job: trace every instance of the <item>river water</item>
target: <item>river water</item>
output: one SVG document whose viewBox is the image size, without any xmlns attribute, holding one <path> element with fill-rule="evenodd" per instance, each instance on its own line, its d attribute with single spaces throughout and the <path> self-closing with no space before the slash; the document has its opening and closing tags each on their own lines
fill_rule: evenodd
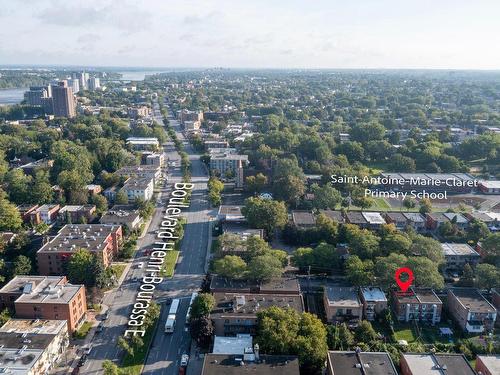
<svg viewBox="0 0 500 375">
<path fill-rule="evenodd" d="M 0 105 L 8 105 L 19 104 L 24 98 L 24 92 L 28 90 L 28 88 L 13 88 L 11 89 L 0 89 Z"/>
</svg>

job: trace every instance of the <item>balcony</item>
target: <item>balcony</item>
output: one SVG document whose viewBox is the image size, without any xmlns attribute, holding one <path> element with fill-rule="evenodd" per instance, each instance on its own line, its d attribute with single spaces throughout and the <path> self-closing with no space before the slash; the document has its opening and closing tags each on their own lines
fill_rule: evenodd
<svg viewBox="0 0 500 375">
<path fill-rule="evenodd" d="M 478 321 L 467 321 L 466 325 L 466 329 L 468 333 L 480 333 L 484 332 L 484 325 L 482 322 Z"/>
</svg>

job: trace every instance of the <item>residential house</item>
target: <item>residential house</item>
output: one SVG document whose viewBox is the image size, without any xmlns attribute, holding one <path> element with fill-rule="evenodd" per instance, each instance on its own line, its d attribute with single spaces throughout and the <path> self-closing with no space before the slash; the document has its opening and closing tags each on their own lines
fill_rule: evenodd
<svg viewBox="0 0 500 375">
<path fill-rule="evenodd" d="M 427 213 L 426 216 L 426 228 L 433 231 L 436 230 L 443 224 L 450 221 L 449 218 L 442 213 Z"/>
<path fill-rule="evenodd" d="M 341 211 L 325 210 L 319 210 L 320 214 L 322 214 L 326 216 L 335 222 L 340 224 L 345 222 L 345 220 L 343 216 Z"/>
<path fill-rule="evenodd" d="M 443 214 L 448 220 L 459 228 L 463 230 L 467 229 L 467 228 L 469 224 L 469 220 L 461 214 L 459 213 L 443 213 Z"/>
<path fill-rule="evenodd" d="M 425 217 L 421 214 L 420 213 L 406 212 L 402 212 L 403 216 L 407 219 L 407 225 L 415 230 L 415 231 L 420 232 L 424 231 L 426 228 L 426 221 Z"/>
<path fill-rule="evenodd" d="M 291 212 L 292 222 L 296 228 L 305 229 L 314 228 L 316 223 L 316 219 L 312 212 L 310 211 L 306 211 L 294 210 Z"/>
<path fill-rule="evenodd" d="M 360 228 L 364 228 L 365 229 L 369 227 L 369 224 L 361 212 L 357 211 L 349 211 L 345 213 L 346 219 L 346 223 L 358 225 Z"/>
<path fill-rule="evenodd" d="M 376 212 L 362 212 L 362 214 L 364 218 L 368 224 L 368 228 L 373 230 L 377 230 L 381 228 L 381 227 L 387 223 L 380 213 Z"/>
<path fill-rule="evenodd" d="M 400 212 L 386 212 L 385 215 L 386 222 L 389 224 L 393 224 L 398 230 L 403 230 L 406 228 L 407 224 L 407 218 Z"/>
<path fill-rule="evenodd" d="M 497 311 L 495 307 L 483 297 L 477 289 L 471 288 L 448 288 L 447 308 L 450 314 L 461 328 L 468 333 L 478 333 L 493 331 L 497 315 Z"/>
</svg>

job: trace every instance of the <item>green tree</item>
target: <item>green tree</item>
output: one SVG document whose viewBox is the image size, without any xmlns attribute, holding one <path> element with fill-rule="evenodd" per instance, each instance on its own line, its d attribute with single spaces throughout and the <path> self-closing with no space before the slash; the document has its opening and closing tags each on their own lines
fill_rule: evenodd
<svg viewBox="0 0 500 375">
<path fill-rule="evenodd" d="M 403 201 L 403 206 L 409 211 L 411 209 L 415 208 L 416 204 L 416 203 L 413 199 L 409 198 L 405 198 Z"/>
<path fill-rule="evenodd" d="M 390 233 L 382 238 L 380 245 L 382 252 L 386 255 L 393 253 L 399 253 L 408 254 L 408 251 L 412 245 L 411 239 L 406 235 L 400 232 L 394 232 Z"/>
<path fill-rule="evenodd" d="M 15 205 L 9 202 L 5 197 L 5 193 L 0 189 L 0 231 L 17 231 L 21 228 L 23 223 L 20 214 Z"/>
<path fill-rule="evenodd" d="M 350 283 L 357 286 L 364 286 L 372 284 L 374 280 L 373 269 L 373 261 L 369 260 L 362 261 L 358 256 L 354 255 L 349 257 L 345 263 L 345 273 Z"/>
<path fill-rule="evenodd" d="M 345 323 L 343 323 L 336 325 L 327 325 L 327 336 L 328 348 L 331 350 L 339 350 L 343 351 L 351 349 L 354 345 L 355 341 L 354 336 Z"/>
<path fill-rule="evenodd" d="M 32 266 L 30 258 L 27 257 L 23 255 L 20 255 L 15 258 L 13 265 L 12 274 L 12 276 L 23 275 L 29 275 L 31 274 Z"/>
<path fill-rule="evenodd" d="M 133 356 L 134 354 L 134 350 L 129 341 L 122 336 L 118 337 L 117 346 L 126 352 L 129 356 Z"/>
<path fill-rule="evenodd" d="M 78 249 L 69 259 L 67 263 L 67 272 L 68 278 L 71 283 L 78 284 L 83 284 L 88 287 L 94 285 L 95 276 L 93 272 L 94 272 L 94 256 L 88 250 L 82 249 Z"/>
<path fill-rule="evenodd" d="M 496 265 L 498 267 L 500 267 L 500 233 L 496 233 L 490 235 L 483 240 L 481 244 L 481 249 L 484 256 L 486 262 Z"/>
<path fill-rule="evenodd" d="M 268 181 L 267 177 L 261 173 L 259 173 L 254 176 L 248 176 L 245 180 L 245 187 L 247 191 L 254 193 L 258 193 L 262 192 L 266 185 L 267 185 Z"/>
<path fill-rule="evenodd" d="M 31 190 L 30 194 L 31 196 L 31 202 L 41 205 L 53 202 L 53 194 L 52 185 L 50 184 L 49 177 L 47 173 L 42 171 L 38 171 L 35 176 Z"/>
<path fill-rule="evenodd" d="M 272 200 L 267 200 L 260 198 L 252 197 L 245 200 L 245 205 L 242 209 L 242 213 L 245 217 L 251 227 L 265 229 L 268 235 L 273 235 L 275 230 L 283 228 L 286 225 L 288 218 L 286 207 L 283 202 Z"/>
<path fill-rule="evenodd" d="M 27 176 L 22 169 L 11 169 L 5 176 L 4 181 L 5 179 L 6 188 L 9 195 L 9 200 L 17 204 L 22 204 L 30 201 L 29 187 L 30 187 L 32 180 L 31 176 Z"/>
<path fill-rule="evenodd" d="M 280 260 L 270 255 L 262 255 L 254 258 L 249 262 L 247 270 L 248 278 L 260 282 L 267 281 L 273 278 L 276 278 L 281 276 L 283 272 L 282 264 Z"/>
<path fill-rule="evenodd" d="M 360 342 L 369 344 L 370 343 L 376 340 L 378 336 L 376 332 L 373 328 L 370 322 L 365 320 L 362 320 L 358 325 L 356 329 L 355 330 L 355 338 L 358 343 Z"/>
<path fill-rule="evenodd" d="M 203 315 L 196 318 L 191 319 L 190 322 L 189 328 L 191 336 L 195 341 L 199 347 L 204 348 L 208 348 L 210 345 L 212 337 L 214 333 L 214 329 L 212 321 L 207 315 Z"/>
<path fill-rule="evenodd" d="M 444 286 L 444 280 L 438 269 L 438 265 L 430 259 L 423 257 L 409 257 L 407 264 L 410 269 L 412 269 L 415 279 L 415 285 L 418 287 L 422 287 L 438 289 L 442 289 Z"/>
<path fill-rule="evenodd" d="M 459 285 L 463 287 L 473 287 L 474 285 L 474 272 L 471 266 L 468 263 L 464 266 L 462 274 L 459 281 Z"/>
<path fill-rule="evenodd" d="M 432 212 L 432 204 L 429 198 L 424 198 L 419 201 L 420 205 L 419 212 L 422 214 L 424 214 Z"/>
<path fill-rule="evenodd" d="M 444 262 L 444 255 L 442 249 L 441 243 L 433 238 L 420 235 L 415 235 L 412 240 L 413 240 L 410 250 L 410 254 L 415 254 L 426 257 L 438 265 Z"/>
<path fill-rule="evenodd" d="M 496 266 L 489 264 L 478 264 L 476 267 L 476 281 L 477 287 L 485 289 L 489 289 L 494 288 L 500 286 L 500 272 Z"/>
<path fill-rule="evenodd" d="M 110 360 L 104 360 L 102 366 L 104 375 L 118 375 L 120 374 L 119 369 L 119 367 Z"/>
<path fill-rule="evenodd" d="M 192 303 L 190 317 L 192 319 L 196 319 L 204 316 L 208 316 L 214 307 L 216 302 L 214 296 L 209 293 L 199 293 Z"/>
<path fill-rule="evenodd" d="M 108 202 L 106 198 L 106 197 L 97 194 L 93 194 L 90 199 L 90 202 L 96 206 L 96 212 L 97 214 L 101 214 L 107 211 L 108 209 Z"/>
<path fill-rule="evenodd" d="M 215 261 L 213 266 L 215 273 L 223 277 L 226 277 L 232 279 L 236 279 L 244 277 L 245 273 L 247 269 L 247 265 L 241 257 L 230 255 L 224 257 Z"/>
<path fill-rule="evenodd" d="M 359 256 L 361 259 L 371 258 L 377 255 L 379 248 L 380 238 L 374 234 L 370 231 L 365 229 L 360 229 L 355 225 L 345 225 L 346 233 L 346 237 L 352 253 Z"/>
<path fill-rule="evenodd" d="M 128 204 L 128 197 L 126 193 L 122 190 L 120 190 L 116 193 L 115 202 L 117 204 Z"/>
<path fill-rule="evenodd" d="M 311 190 L 314 195 L 313 206 L 318 209 L 335 209 L 337 205 L 341 202 L 342 198 L 340 192 L 329 184 L 325 184 L 325 185 L 321 187 L 317 184 L 313 184 L 311 187 Z"/>
</svg>

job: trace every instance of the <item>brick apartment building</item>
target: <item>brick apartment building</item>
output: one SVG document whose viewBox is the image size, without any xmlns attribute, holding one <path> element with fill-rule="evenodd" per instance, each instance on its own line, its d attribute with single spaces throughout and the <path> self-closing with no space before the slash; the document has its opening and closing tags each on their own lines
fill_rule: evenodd
<svg viewBox="0 0 500 375">
<path fill-rule="evenodd" d="M 82 285 L 77 285 L 69 284 L 65 276 L 16 276 L 0 290 L 0 304 L 1 308 L 8 308 L 15 311 L 16 318 L 35 319 L 66 320 L 68 325 L 68 331 L 72 332 L 78 328 L 85 318 L 87 310 L 85 287 Z"/>
<path fill-rule="evenodd" d="M 448 291 L 448 310 L 460 327 L 467 333 L 480 333 L 493 330 L 497 315 L 497 309 L 491 304 L 481 295 L 477 289 L 471 288 L 450 288 Z"/>
<path fill-rule="evenodd" d="M 393 308 L 396 320 L 407 322 L 414 320 L 430 323 L 433 325 L 440 322 L 442 309 L 442 302 L 436 294 L 431 289 L 417 288 L 410 288 L 407 292 L 403 293 L 398 291 L 393 292 Z"/>
<path fill-rule="evenodd" d="M 98 224 L 73 224 L 69 225 L 65 225 L 53 239 L 40 248 L 37 253 L 38 268 L 41 275 L 64 275 L 64 264 L 71 256 L 75 252 L 79 249 L 84 249 L 88 250 L 101 258 L 105 267 L 108 267 L 112 260 L 117 254 L 122 241 L 122 230 L 121 226 Z"/>
</svg>

